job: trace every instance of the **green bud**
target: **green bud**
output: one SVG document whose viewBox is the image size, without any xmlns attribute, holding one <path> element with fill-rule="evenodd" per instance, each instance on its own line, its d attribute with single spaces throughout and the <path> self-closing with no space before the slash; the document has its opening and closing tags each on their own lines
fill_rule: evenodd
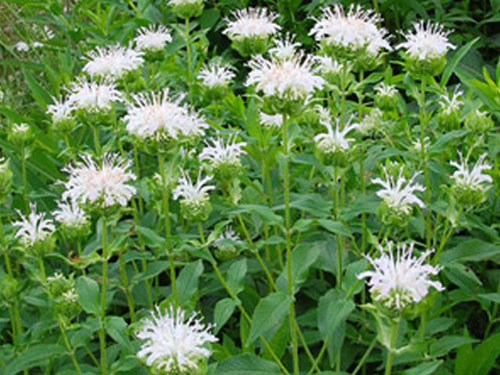
<svg viewBox="0 0 500 375">
<path fill-rule="evenodd" d="M 489 117 L 485 111 L 476 110 L 471 112 L 466 116 L 464 121 L 465 123 L 465 128 L 470 131 L 476 133 L 483 133 L 493 128 L 494 123 L 490 116 Z"/>
<path fill-rule="evenodd" d="M 270 46 L 270 42 L 268 37 L 248 37 L 244 38 L 234 39 L 231 44 L 232 48 L 236 50 L 243 57 L 247 57 L 255 55 L 259 55 L 264 54 L 268 50 Z"/>
<path fill-rule="evenodd" d="M 204 5 L 202 0 L 192 1 L 194 2 L 188 1 L 176 2 L 177 4 L 172 5 L 172 12 L 178 17 L 182 19 L 187 19 L 194 18 L 200 16 L 203 10 Z"/>
</svg>

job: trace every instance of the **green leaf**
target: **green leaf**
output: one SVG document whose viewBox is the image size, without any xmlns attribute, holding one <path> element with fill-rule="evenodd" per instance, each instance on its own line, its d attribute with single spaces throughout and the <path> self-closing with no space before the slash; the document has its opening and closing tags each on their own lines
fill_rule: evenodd
<svg viewBox="0 0 500 375">
<path fill-rule="evenodd" d="M 453 56 L 448 62 L 443 72 L 441 79 L 440 86 L 444 88 L 447 84 L 451 76 L 455 69 L 462 59 L 476 42 L 481 38 L 477 37 L 466 44 L 456 51 Z"/>
<path fill-rule="evenodd" d="M 157 248 L 164 248 L 166 243 L 165 239 L 160 236 L 154 231 L 149 228 L 140 226 L 136 226 L 135 229 L 137 233 L 141 235 L 145 242 L 148 247 Z"/>
<path fill-rule="evenodd" d="M 84 276 L 77 279 L 76 285 L 76 289 L 79 299 L 80 304 L 85 312 L 96 315 L 99 315 L 100 312 L 99 287 L 98 283 L 94 280 Z"/>
<path fill-rule="evenodd" d="M 55 344 L 49 344 L 45 343 L 31 347 L 22 353 L 8 365 L 6 369 L 1 373 L 4 375 L 14 375 L 20 372 L 43 364 L 52 357 L 67 353 L 67 351 L 63 346 Z"/>
<path fill-rule="evenodd" d="M 442 360 L 435 360 L 437 361 L 426 362 L 419 365 L 411 369 L 409 369 L 403 372 L 404 375 L 429 375 L 433 373 L 443 362 Z"/>
<path fill-rule="evenodd" d="M 240 205 L 235 209 L 230 212 L 230 214 L 235 215 L 243 213 L 253 213 L 257 214 L 264 223 L 270 225 L 283 225 L 283 217 L 274 213 L 272 209 L 266 206 L 259 205 L 253 204 L 247 204 L 245 205 Z"/>
<path fill-rule="evenodd" d="M 326 219 L 320 219 L 319 221 L 318 219 L 318 224 L 325 229 L 332 233 L 339 234 L 348 237 L 350 237 L 351 234 L 346 229 L 340 222 L 338 222 Z"/>
<path fill-rule="evenodd" d="M 470 375 L 488 375 L 492 369 L 498 356 L 500 355 L 500 332 L 489 337 L 480 344 L 474 348 L 474 360 L 470 364 Z"/>
<path fill-rule="evenodd" d="M 47 93 L 45 89 L 40 85 L 30 72 L 23 68 L 22 70 L 25 80 L 27 86 L 30 90 L 34 99 L 45 109 L 47 105 L 52 102 L 51 96 Z"/>
<path fill-rule="evenodd" d="M 321 252 L 320 246 L 302 245 L 294 249 L 292 253 L 292 275 L 294 287 L 306 281 L 308 275 L 309 269 L 316 261 Z M 287 266 L 285 266 L 284 270 L 276 281 L 277 286 L 282 292 L 286 293 L 287 291 L 288 280 L 287 275 Z"/>
<path fill-rule="evenodd" d="M 242 259 L 234 262 L 229 268 L 227 275 L 227 283 L 229 287 L 236 296 L 244 289 L 244 279 L 247 272 L 247 262 L 246 257 Z"/>
<path fill-rule="evenodd" d="M 439 263 L 444 264 L 451 262 L 465 262 L 467 261 L 476 262 L 485 260 L 500 254 L 500 247 L 490 243 L 476 239 L 462 240 L 459 245 L 451 249 L 444 252 L 439 259 Z"/>
<path fill-rule="evenodd" d="M 318 309 L 318 326 L 321 336 L 325 339 L 328 337 L 333 340 L 333 335 L 337 329 L 348 317 L 355 307 L 353 300 L 347 300 L 339 296 L 338 290 L 331 290 L 320 299 Z"/>
<path fill-rule="evenodd" d="M 217 302 L 214 312 L 214 323 L 215 325 L 214 329 L 214 333 L 217 334 L 224 325 L 229 319 L 232 315 L 237 305 L 235 301 L 230 298 L 226 298 Z"/>
<path fill-rule="evenodd" d="M 108 316 L 105 320 L 105 327 L 106 331 L 112 339 L 113 339 L 117 342 L 124 348 L 131 352 L 134 350 L 131 344 L 128 336 L 126 333 L 127 328 L 127 324 L 123 318 L 115 316 Z"/>
<path fill-rule="evenodd" d="M 490 301 L 495 303 L 500 304 L 500 293 L 489 293 L 485 294 L 480 294 L 477 296 L 485 300 Z"/>
<path fill-rule="evenodd" d="M 202 261 L 198 259 L 198 261 L 190 263 L 186 266 L 184 268 L 179 275 L 177 281 L 177 287 L 179 302 L 182 305 L 188 304 L 196 293 L 197 292 L 199 276 L 203 273 L 203 269 L 204 269 Z"/>
<path fill-rule="evenodd" d="M 275 292 L 260 300 L 253 314 L 251 327 L 249 336 L 246 343 L 248 345 L 252 344 L 258 337 L 262 335 L 266 337 L 272 336 L 281 325 L 284 319 L 288 316 L 290 305 L 293 300 L 289 295 L 281 292 Z"/>
<path fill-rule="evenodd" d="M 473 343 L 477 341 L 476 339 L 460 336 L 444 336 L 438 340 L 434 343 L 430 345 L 430 355 L 433 357 L 438 357 L 443 356 L 447 354 L 453 350 L 460 347 L 465 344 Z"/>
<path fill-rule="evenodd" d="M 220 363 L 216 369 L 214 375 L 271 375 L 275 374 L 277 375 L 282 374 L 277 364 L 270 361 L 264 360 L 252 354 L 244 354 L 242 355 L 234 356 Z"/>
</svg>

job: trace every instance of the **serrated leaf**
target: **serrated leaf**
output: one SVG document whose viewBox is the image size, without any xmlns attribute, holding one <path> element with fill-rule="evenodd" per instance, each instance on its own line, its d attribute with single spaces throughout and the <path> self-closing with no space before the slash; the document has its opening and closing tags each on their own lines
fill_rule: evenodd
<svg viewBox="0 0 500 375">
<path fill-rule="evenodd" d="M 99 287 L 98 283 L 94 280 L 84 276 L 77 279 L 77 281 L 75 286 L 79 299 L 80 304 L 85 312 L 96 315 L 99 315 L 100 312 Z"/>
<path fill-rule="evenodd" d="M 294 300 L 289 295 L 281 292 L 275 292 L 260 300 L 253 314 L 251 327 L 249 336 L 246 343 L 249 345 L 253 343 L 258 337 L 262 335 L 266 337 L 272 336 L 281 325 L 284 320 L 288 315 L 290 307 L 290 303 Z"/>
</svg>

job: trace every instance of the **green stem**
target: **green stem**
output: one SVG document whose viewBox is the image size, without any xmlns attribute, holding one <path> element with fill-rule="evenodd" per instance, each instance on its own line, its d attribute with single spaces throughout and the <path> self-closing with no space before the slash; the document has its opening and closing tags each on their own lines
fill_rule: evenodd
<svg viewBox="0 0 500 375">
<path fill-rule="evenodd" d="M 390 348 L 388 349 L 386 365 L 384 375 L 391 375 L 395 349 L 397 337 L 399 326 L 399 318 L 397 318 L 393 323 L 392 332 L 391 330 Z"/>
<path fill-rule="evenodd" d="M 101 358 L 101 369 L 102 375 L 107 375 L 106 346 L 106 333 L 105 328 L 106 304 L 106 296 L 108 273 L 108 265 L 107 242 L 107 224 L 106 217 L 103 215 L 101 219 L 102 231 L 102 280 L 101 302 L 100 311 L 100 322 L 101 326 L 100 328 L 99 335 Z"/>
<path fill-rule="evenodd" d="M 375 337 L 372 341 L 361 359 L 354 370 L 351 374 L 352 375 L 356 375 L 363 366 L 365 363 L 371 352 L 375 346 L 377 342 L 377 337 Z"/>
<path fill-rule="evenodd" d="M 192 107 L 194 103 L 193 99 L 192 84 L 192 58 L 191 54 L 190 35 L 190 29 L 189 20 L 187 17 L 185 20 L 185 34 L 186 42 L 187 62 L 188 66 L 187 71 L 187 82 L 189 94 L 189 102 Z"/>
<path fill-rule="evenodd" d="M 428 249 L 431 247 L 432 230 L 431 225 L 431 210 L 430 206 L 431 200 L 431 187 L 428 167 L 426 153 L 425 144 L 426 118 L 425 98 L 427 79 L 424 75 L 421 82 L 420 99 L 420 109 L 419 113 L 420 125 L 420 129 L 421 159 L 422 159 L 424 175 L 426 187 L 425 195 L 426 205 L 426 217 L 425 221 L 426 233 L 426 245 Z"/>
<path fill-rule="evenodd" d="M 97 156 L 100 156 L 101 154 L 101 149 L 99 141 L 99 138 L 98 129 L 96 125 L 92 125 L 90 126 L 92 129 L 94 141 L 94 145 Z"/>
<path fill-rule="evenodd" d="M 295 323 L 295 311 L 292 273 L 292 260 L 291 237 L 291 226 L 290 211 L 289 192 L 290 188 L 289 173 L 289 161 L 288 128 L 287 116 L 283 112 L 282 119 L 282 134 L 284 161 L 284 190 L 285 212 L 286 249 L 287 269 L 287 287 L 288 293 L 291 298 L 290 309 L 290 322 L 292 351 L 294 375 L 299 375 L 299 362 L 297 337 Z"/>
<path fill-rule="evenodd" d="M 46 282 L 46 274 L 43 260 L 43 256 L 39 256 L 38 258 L 38 262 L 42 284 L 43 285 L 45 286 Z"/>
<path fill-rule="evenodd" d="M 171 227 L 169 213 L 169 191 L 168 186 L 165 175 L 164 156 L 162 153 L 158 153 L 158 158 L 161 180 L 165 185 L 162 189 L 162 193 L 163 209 L 165 229 L 165 234 L 167 245 L 167 254 L 169 258 L 169 262 L 170 274 L 171 280 L 172 292 L 174 299 L 175 307 L 179 306 L 178 300 L 178 296 L 176 282 L 176 277 L 174 259 L 174 254 L 172 241 L 171 234 Z"/>
<path fill-rule="evenodd" d="M 81 374 L 81 370 L 77 360 L 76 359 L 75 354 L 67 337 L 65 328 L 63 322 L 62 323 L 60 316 L 58 319 L 58 324 L 61 334 L 62 337 L 71 359 L 76 370 L 77 374 Z"/>
<path fill-rule="evenodd" d="M 126 271 L 126 267 L 122 252 L 119 252 L 119 268 L 120 276 L 125 293 L 129 310 L 131 323 L 135 323 L 135 311 L 134 302 L 129 285 Z"/>
<path fill-rule="evenodd" d="M 29 212 L 30 209 L 29 204 L 28 185 L 27 178 L 27 174 L 26 161 L 27 163 L 26 147 L 23 145 L 21 148 L 21 165 L 22 171 L 23 193 L 23 197 L 25 204 L 26 211 Z"/>
<path fill-rule="evenodd" d="M 134 158 L 134 163 L 136 170 L 136 174 L 137 180 L 140 180 L 141 173 L 140 172 L 140 166 L 138 150 L 137 146 L 134 142 L 133 148 Z M 137 199 L 139 208 L 139 211 L 142 215 L 143 211 L 143 203 L 141 198 L 140 195 L 137 195 Z"/>
</svg>

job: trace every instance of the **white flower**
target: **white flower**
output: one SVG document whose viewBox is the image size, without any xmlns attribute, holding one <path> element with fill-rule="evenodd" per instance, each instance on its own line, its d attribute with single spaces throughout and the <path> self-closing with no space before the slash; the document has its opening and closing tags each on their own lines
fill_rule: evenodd
<svg viewBox="0 0 500 375">
<path fill-rule="evenodd" d="M 463 91 L 458 90 L 457 86 L 454 91 L 451 95 L 446 91 L 444 95 L 440 95 L 441 100 L 439 102 L 441 109 L 444 114 L 449 115 L 454 112 L 460 110 L 460 108 L 464 103 L 462 99 Z"/>
<path fill-rule="evenodd" d="M 295 55 L 296 51 L 301 45 L 301 43 L 293 42 L 294 37 L 288 34 L 282 39 L 275 40 L 275 46 L 269 50 L 269 54 L 274 57 L 281 60 L 291 58 Z"/>
<path fill-rule="evenodd" d="M 247 8 L 238 10 L 232 13 L 232 17 L 236 20 L 232 21 L 226 18 L 227 28 L 222 32 L 225 34 L 232 40 L 241 40 L 247 38 L 266 38 L 276 33 L 280 30 L 280 26 L 273 22 L 278 16 L 274 13 L 270 12 L 265 8 Z"/>
<path fill-rule="evenodd" d="M 341 73 L 344 68 L 344 65 L 335 60 L 328 56 L 315 56 L 314 58 L 318 65 L 319 71 L 323 74 L 337 74 Z"/>
<path fill-rule="evenodd" d="M 212 89 L 218 87 L 223 87 L 228 85 L 231 80 L 235 77 L 235 73 L 228 67 L 216 62 L 211 62 L 211 63 L 203 67 L 198 74 L 198 79 L 200 79 L 203 85 L 207 87 Z"/>
<path fill-rule="evenodd" d="M 457 169 L 451 177 L 455 182 L 455 184 L 465 189 L 468 189 L 480 191 L 486 191 L 488 187 L 483 185 L 486 183 L 492 183 L 492 177 L 482 172 L 491 169 L 491 165 L 485 163 L 486 153 L 482 154 L 474 166 L 471 171 L 468 165 L 468 160 L 463 158 L 462 154 L 459 152 L 460 163 L 453 161 L 449 163 Z"/>
<path fill-rule="evenodd" d="M 82 109 L 93 112 L 110 110 L 112 102 L 122 101 L 122 93 L 117 90 L 115 82 L 104 81 L 99 83 L 93 80 L 87 81 L 85 78 L 81 77 L 77 79 L 77 81 L 72 83 L 69 92 L 68 103 L 76 109 Z"/>
<path fill-rule="evenodd" d="M 429 60 L 443 57 L 447 53 L 448 49 L 455 49 L 456 47 L 448 41 L 448 36 L 451 31 L 444 31 L 442 25 L 437 23 L 434 24 L 430 22 L 421 21 L 413 24 L 415 30 L 404 35 L 407 41 L 396 46 L 397 49 L 405 49 L 407 54 L 413 59 L 422 60 Z"/>
<path fill-rule="evenodd" d="M 325 113 L 320 113 L 320 123 L 327 128 L 327 133 L 322 133 L 315 136 L 314 140 L 321 151 L 326 154 L 333 154 L 346 151 L 350 148 L 350 143 L 355 139 L 347 138 L 347 134 L 353 130 L 359 128 L 359 124 L 354 124 L 346 123 L 342 131 L 340 128 L 340 120 L 338 119 L 334 130 L 329 117 L 325 118 Z"/>
<path fill-rule="evenodd" d="M 325 8 L 322 16 L 311 30 L 309 34 L 315 37 L 318 42 L 323 42 L 328 45 L 338 46 L 354 50 L 366 49 L 367 52 L 373 55 L 378 55 L 383 50 L 392 50 L 386 39 L 387 31 L 383 28 L 377 26 L 381 23 L 381 17 L 372 10 L 363 10 L 360 5 L 356 6 L 352 4 L 349 8 L 347 15 L 342 5 L 336 5 L 332 8 Z"/>
<path fill-rule="evenodd" d="M 206 142 L 206 146 L 199 155 L 199 160 L 208 162 L 208 163 L 212 169 L 215 169 L 222 165 L 239 166 L 241 163 L 240 158 L 245 152 L 242 148 L 246 146 L 245 142 L 236 143 L 236 135 L 230 136 L 226 142 L 218 135 L 216 139 L 210 142 Z"/>
<path fill-rule="evenodd" d="M 261 124 L 268 128 L 274 128 L 281 127 L 283 120 L 283 118 L 281 114 L 269 115 L 263 112 L 260 112 L 259 115 Z"/>
<path fill-rule="evenodd" d="M 172 41 L 172 37 L 168 29 L 162 25 L 156 26 L 151 25 L 148 27 L 141 27 L 138 31 L 138 35 L 134 39 L 137 49 L 142 50 L 146 50 L 155 51 L 162 50 L 166 45 L 168 43 Z"/>
<path fill-rule="evenodd" d="M 46 219 L 46 213 L 36 213 L 36 204 L 30 203 L 30 214 L 26 217 L 18 210 L 16 210 L 19 215 L 21 220 L 13 223 L 14 226 L 18 226 L 20 227 L 14 236 L 21 241 L 26 246 L 31 246 L 48 238 L 55 230 L 52 219 Z"/>
<path fill-rule="evenodd" d="M 221 246 L 224 241 L 229 241 L 237 243 L 241 242 L 241 239 L 234 230 L 231 226 L 228 226 L 225 231 L 221 233 L 219 237 L 214 241 L 214 245 L 218 247 L 219 246 Z"/>
<path fill-rule="evenodd" d="M 444 289 L 439 281 L 433 281 L 429 278 L 438 274 L 441 269 L 428 264 L 424 264 L 425 259 L 432 253 L 432 250 L 425 251 L 417 258 L 413 256 L 414 243 L 396 245 L 396 256 L 393 255 L 393 242 L 387 241 L 387 249 L 378 244 L 381 255 L 378 259 L 374 259 L 369 256 L 366 257 L 373 267 L 374 271 L 367 271 L 357 275 L 358 279 L 369 278 L 368 283 L 372 297 L 375 301 L 381 301 L 386 307 L 400 310 L 412 303 L 417 303 L 423 299 L 428 293 L 431 287 L 439 291 L 443 291 Z"/>
<path fill-rule="evenodd" d="M 313 66 L 313 62 L 311 56 L 304 58 L 301 52 L 291 58 L 284 60 L 279 60 L 275 58 L 267 59 L 259 55 L 249 62 L 249 66 L 251 70 L 248 76 L 246 84 L 248 86 L 255 84 L 257 91 L 262 91 L 265 96 L 276 96 L 280 99 L 304 99 L 318 89 L 323 88 L 324 80 L 316 74 L 317 69 Z"/>
<path fill-rule="evenodd" d="M 419 152 L 419 156 L 420 158 L 420 153 L 422 150 L 422 145 L 420 139 L 418 139 L 412 142 L 413 149 L 414 148 Z M 424 136 L 424 145 L 425 149 L 428 149 L 430 142 L 430 138 L 426 136 L 425 138 Z"/>
<path fill-rule="evenodd" d="M 37 42 L 36 41 L 34 42 L 30 45 L 34 48 L 40 48 L 44 46 L 43 43 Z"/>
<path fill-rule="evenodd" d="M 391 208 L 406 215 L 408 215 L 411 211 L 413 203 L 424 209 L 425 206 L 421 199 L 414 194 L 418 191 L 423 192 L 425 191 L 425 187 L 413 181 L 422 173 L 420 172 L 415 173 L 408 181 L 403 174 L 403 168 L 401 168 L 397 180 L 388 172 L 385 166 L 381 168 L 383 169 L 385 176 L 385 180 L 378 178 L 373 179 L 372 183 L 381 185 L 384 188 L 375 193 Z"/>
<path fill-rule="evenodd" d="M 29 51 L 29 45 L 21 40 L 14 45 L 14 49 L 19 52 L 25 52 Z"/>
<path fill-rule="evenodd" d="M 84 226 L 88 222 L 89 218 L 87 214 L 79 207 L 78 202 L 74 200 L 68 201 L 59 201 L 57 204 L 59 208 L 52 213 L 56 221 L 68 227 L 72 227 L 74 228 Z"/>
<path fill-rule="evenodd" d="M 12 133 L 17 134 L 21 134 L 29 132 L 30 128 L 29 125 L 25 123 L 20 123 L 22 124 L 13 124 L 11 130 Z"/>
<path fill-rule="evenodd" d="M 189 175 L 186 171 L 181 171 L 181 177 L 179 178 L 177 187 L 173 190 L 173 198 L 176 200 L 181 198 L 182 202 L 188 205 L 198 206 L 202 205 L 209 200 L 208 192 L 214 189 L 215 187 L 211 185 L 205 185 L 212 180 L 212 176 L 207 176 L 202 178 L 200 170 L 196 184 L 193 183 Z"/>
<path fill-rule="evenodd" d="M 127 102 L 127 113 L 123 119 L 126 125 L 126 130 L 140 138 L 150 138 L 159 139 L 163 137 L 169 137 L 177 140 L 182 136 L 187 137 L 202 136 L 208 125 L 203 118 L 194 111 L 189 109 L 187 105 L 180 104 L 183 99 L 183 95 L 176 98 L 170 97 L 168 89 L 165 89 L 158 93 L 148 93 L 132 94 L 133 102 Z"/>
<path fill-rule="evenodd" d="M 65 279 L 64 275 L 60 272 L 57 272 L 52 276 L 47 277 L 47 282 L 52 283 L 60 281 L 65 280 Z"/>
<path fill-rule="evenodd" d="M 119 78 L 128 72 L 138 69 L 144 63 L 143 52 L 134 50 L 134 49 L 118 45 L 114 45 L 109 47 L 98 47 L 93 51 L 89 52 L 86 58 L 88 61 L 82 69 L 92 77 L 96 76 L 100 76 L 108 78 Z"/>
<path fill-rule="evenodd" d="M 75 289 L 73 288 L 72 288 L 67 291 L 63 293 L 61 295 L 64 300 L 68 303 L 76 303 L 78 300 L 78 294 L 77 294 Z"/>
<path fill-rule="evenodd" d="M 372 108 L 368 114 L 363 117 L 359 124 L 359 131 L 363 134 L 367 134 L 373 132 L 377 130 L 384 124 L 383 117 L 383 112 L 378 108 Z"/>
<path fill-rule="evenodd" d="M 47 109 L 47 113 L 51 116 L 53 123 L 58 123 L 70 119 L 72 115 L 72 111 L 74 110 L 74 104 L 69 100 L 65 100 L 61 97 L 58 99 L 53 96 L 53 104 L 48 105 Z"/>
<path fill-rule="evenodd" d="M 53 39 L 55 36 L 54 32 L 51 30 L 49 26 L 45 25 L 43 28 L 43 30 L 45 34 L 47 40 Z"/>
<path fill-rule="evenodd" d="M 138 358 L 145 359 L 147 365 L 153 367 L 161 373 L 170 374 L 189 372 L 196 372 L 199 360 L 210 357 L 211 352 L 204 345 L 207 343 L 215 342 L 219 340 L 209 332 L 213 325 L 205 326 L 200 319 L 196 319 L 197 313 L 192 314 L 186 321 L 185 312 L 179 308 L 176 310 L 172 307 L 163 315 L 157 306 L 156 311 L 151 313 L 151 320 L 146 320 L 137 334 L 138 339 L 145 340 L 137 354 Z"/>
<path fill-rule="evenodd" d="M 381 82 L 375 87 L 376 95 L 383 97 L 387 97 L 391 98 L 395 96 L 397 92 L 397 88 L 393 85 L 389 85 L 383 82 Z"/>
<path fill-rule="evenodd" d="M 174 6 L 190 5 L 192 4 L 201 3 L 204 1 L 198 0 L 169 0 L 167 5 Z"/>
<path fill-rule="evenodd" d="M 62 199 L 69 199 L 82 204 L 88 203 L 93 204 L 98 204 L 105 207 L 116 205 L 126 206 L 131 197 L 136 193 L 136 189 L 128 184 L 131 181 L 135 180 L 136 176 L 129 171 L 132 162 L 121 159 L 118 155 L 112 154 L 105 154 L 100 164 L 96 163 L 89 154 L 82 157 L 83 161 L 67 166 L 62 170 L 69 173 L 68 181 L 64 183 L 66 190 L 62 195 Z"/>
</svg>

